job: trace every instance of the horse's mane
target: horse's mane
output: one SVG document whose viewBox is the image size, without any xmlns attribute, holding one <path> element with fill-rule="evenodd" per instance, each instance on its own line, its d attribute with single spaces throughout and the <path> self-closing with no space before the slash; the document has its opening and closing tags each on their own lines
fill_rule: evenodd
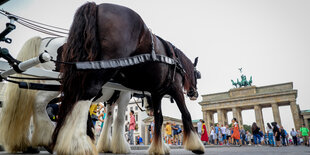
<svg viewBox="0 0 310 155">
<path fill-rule="evenodd" d="M 88 2 L 83 5 L 76 11 L 73 22 L 71 26 L 67 42 L 63 48 L 62 57 L 62 62 L 92 61 L 98 59 L 100 56 L 100 45 L 99 40 L 97 36 L 97 5 L 93 2 Z M 56 127 L 53 134 L 53 144 L 55 145 L 57 138 L 59 132 L 65 121 L 67 116 L 71 113 L 72 109 L 76 103 L 81 97 L 81 93 L 83 94 L 84 89 L 83 84 L 89 79 L 91 75 L 86 73 L 87 72 L 91 73 L 91 71 L 78 71 L 74 65 L 63 64 L 60 68 L 62 79 L 61 84 L 66 87 L 61 87 L 61 92 L 64 96 L 62 101 L 62 105 L 59 112 L 59 119 Z"/>
<path fill-rule="evenodd" d="M 193 84 L 192 81 L 194 78 L 194 68 L 193 64 L 189 58 L 179 49 L 175 47 L 175 46 L 171 44 L 172 45 L 175 52 L 179 59 L 182 66 L 186 73 L 185 72 L 184 77 L 183 86 L 185 90 L 189 91 L 190 86 Z"/>
</svg>

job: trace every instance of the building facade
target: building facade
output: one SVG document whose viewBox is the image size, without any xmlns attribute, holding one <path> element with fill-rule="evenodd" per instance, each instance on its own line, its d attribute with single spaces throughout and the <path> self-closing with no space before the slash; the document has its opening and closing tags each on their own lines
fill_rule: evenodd
<svg viewBox="0 0 310 155">
<path fill-rule="evenodd" d="M 145 139 L 143 136 L 145 131 L 145 122 L 144 124 L 143 119 L 147 118 L 148 116 L 146 112 L 139 109 L 138 104 L 141 108 L 141 105 L 142 107 L 141 100 L 134 98 L 132 99 L 131 99 L 126 109 L 125 116 L 125 124 L 128 128 L 128 125 L 130 121 L 130 111 L 133 109 L 136 122 L 136 130 L 134 132 L 134 142 L 136 145 L 136 140 L 138 135 L 143 138 L 143 142 Z M 116 106 L 114 117 L 117 116 L 115 115 L 117 111 L 117 107 Z M 142 108 L 144 108 L 143 106 Z"/>
<path fill-rule="evenodd" d="M 306 126 L 309 130 L 310 128 L 310 110 L 302 110 L 301 112 L 303 123 L 305 124 L 305 128 Z"/>
</svg>

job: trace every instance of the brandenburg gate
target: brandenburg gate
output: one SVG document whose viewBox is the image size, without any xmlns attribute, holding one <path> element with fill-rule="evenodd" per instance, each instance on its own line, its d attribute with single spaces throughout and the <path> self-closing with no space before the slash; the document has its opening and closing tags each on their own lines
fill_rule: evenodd
<svg viewBox="0 0 310 155">
<path fill-rule="evenodd" d="M 299 129 L 301 126 L 302 120 L 300 115 L 300 111 L 299 107 L 296 103 L 297 94 L 297 90 L 293 89 L 293 83 L 293 82 L 259 87 L 248 85 L 248 86 L 231 89 L 227 92 L 218 93 L 212 94 L 202 95 L 202 100 L 199 104 L 202 106 L 203 118 L 206 122 L 207 130 L 210 131 L 210 126 L 214 124 L 214 114 L 217 113 L 218 118 L 218 122 L 220 125 L 225 124 L 229 124 L 231 120 L 227 120 L 227 112 L 232 111 L 234 119 L 235 117 L 241 126 L 243 125 L 242 110 L 254 109 L 256 121 L 257 124 L 263 131 L 265 134 L 265 122 L 264 124 L 262 109 L 264 108 L 271 107 L 272 109 L 274 121 L 281 125 L 281 120 L 279 110 L 279 106 L 290 106 L 293 118 L 295 129 Z"/>
</svg>

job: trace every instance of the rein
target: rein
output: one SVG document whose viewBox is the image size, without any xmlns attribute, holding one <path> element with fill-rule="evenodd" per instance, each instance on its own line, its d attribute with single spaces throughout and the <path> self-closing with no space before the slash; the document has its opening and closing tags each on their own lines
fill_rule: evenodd
<svg viewBox="0 0 310 155">
<path fill-rule="evenodd" d="M 68 35 L 69 30 L 53 26 L 45 24 L 28 19 L 22 17 L 17 15 L 15 15 L 6 11 L 2 10 L 0 10 L 0 14 L 1 14 L 8 17 L 12 17 L 16 18 L 16 22 L 24 26 L 36 31 L 50 35 L 60 37 L 64 37 Z"/>
</svg>

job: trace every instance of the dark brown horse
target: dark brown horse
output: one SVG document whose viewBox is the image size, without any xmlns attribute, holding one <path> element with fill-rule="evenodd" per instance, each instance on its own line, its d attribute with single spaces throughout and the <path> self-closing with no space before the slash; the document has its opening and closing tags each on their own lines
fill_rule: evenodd
<svg viewBox="0 0 310 155">
<path fill-rule="evenodd" d="M 73 65 L 66 64 L 61 66 L 62 78 L 62 92 L 64 95 L 59 115 L 59 121 L 53 135 L 53 145 L 58 154 L 95 154 L 96 150 L 93 145 L 93 136 L 88 137 L 86 134 L 86 124 L 89 106 L 92 100 L 99 92 L 104 84 L 112 78 L 117 82 L 129 88 L 150 92 L 152 96 L 152 105 L 154 109 L 155 123 L 155 135 L 148 153 L 160 154 L 169 153 L 169 148 L 162 142 L 161 133 L 161 127 L 163 123 L 163 119 L 161 107 L 161 100 L 166 93 L 171 96 L 176 102 L 181 113 L 184 126 L 184 144 L 185 148 L 196 153 L 204 153 L 204 148 L 193 127 L 191 117 L 185 104 L 183 89 L 186 90 L 188 96 L 192 99 L 196 99 L 198 95 L 196 86 L 197 82 L 197 74 L 195 67 L 197 60 L 194 64 L 178 49 L 171 44 L 152 34 L 147 27 L 139 15 L 131 9 L 122 6 L 111 4 L 104 4 L 86 3 L 77 10 L 70 31 L 67 44 L 64 48 L 62 56 L 63 61 L 70 62 L 95 61 L 125 58 L 142 54 L 150 54 L 153 46 L 157 55 L 165 55 L 170 57 L 179 62 L 181 67 L 158 62 L 149 62 L 127 67 L 96 70 L 79 70 Z"/>
</svg>

